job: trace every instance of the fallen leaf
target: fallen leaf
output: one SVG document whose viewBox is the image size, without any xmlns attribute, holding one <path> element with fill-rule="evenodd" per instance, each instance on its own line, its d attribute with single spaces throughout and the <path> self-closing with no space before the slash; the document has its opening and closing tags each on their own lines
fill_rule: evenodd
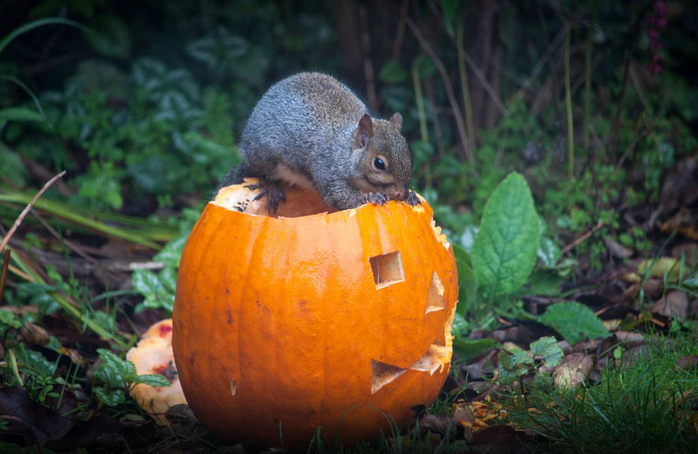
<svg viewBox="0 0 698 454">
<path fill-rule="evenodd" d="M 672 249 L 672 256 L 680 259 L 681 255 L 683 254 L 686 266 L 694 267 L 698 265 L 698 243 L 683 243 L 676 246 Z"/>
<path fill-rule="evenodd" d="M 651 312 L 655 314 L 667 317 L 675 317 L 681 319 L 685 319 L 687 315 L 688 305 L 688 298 L 684 292 L 676 290 L 669 293 L 655 303 L 650 309 Z"/>
<path fill-rule="evenodd" d="M 681 268 L 680 260 L 670 257 L 660 257 L 656 259 L 649 259 L 642 262 L 639 264 L 637 272 L 641 275 L 645 276 L 645 273 L 649 271 L 649 276 L 663 279 L 666 272 L 669 283 L 670 282 L 678 282 Z"/>
<path fill-rule="evenodd" d="M 553 382 L 556 387 L 571 388 L 579 386 L 583 381 L 587 379 L 593 365 L 592 359 L 584 353 L 573 353 L 563 357 L 560 365 L 556 367 L 552 374 Z"/>
<path fill-rule="evenodd" d="M 65 435 L 72 427 L 73 423 L 56 412 L 33 401 L 29 396 L 27 391 L 23 388 L 13 386 L 11 387 L 0 388 L 0 416 L 5 417 L 6 415 L 14 417 L 29 429 L 38 443 L 43 446 L 47 441 L 59 439 Z"/>
<path fill-rule="evenodd" d="M 497 425 L 488 427 L 477 432 L 473 437 L 469 445 L 474 451 L 479 453 L 502 454 L 516 454 L 528 451 L 526 445 L 530 444 L 530 439 L 524 432 L 518 431 L 511 427 L 506 425 Z"/>
<path fill-rule="evenodd" d="M 622 245 L 619 243 L 607 237 L 603 239 L 604 243 L 611 254 L 612 255 L 617 258 L 623 259 L 631 257 L 634 253 L 633 249 Z"/>
</svg>

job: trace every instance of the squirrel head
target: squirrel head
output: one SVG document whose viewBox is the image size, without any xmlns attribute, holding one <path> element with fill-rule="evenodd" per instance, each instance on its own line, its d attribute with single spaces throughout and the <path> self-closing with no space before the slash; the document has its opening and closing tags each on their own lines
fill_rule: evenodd
<svg viewBox="0 0 698 454">
<path fill-rule="evenodd" d="M 407 197 L 412 169 L 412 157 L 405 138 L 401 135 L 402 119 L 400 113 L 395 113 L 390 120 L 373 120 L 367 113 L 360 119 L 354 138 L 353 150 L 360 155 L 358 168 L 359 172 L 354 182 L 359 190 L 366 192 L 381 192 L 392 198 L 401 200 Z"/>
</svg>

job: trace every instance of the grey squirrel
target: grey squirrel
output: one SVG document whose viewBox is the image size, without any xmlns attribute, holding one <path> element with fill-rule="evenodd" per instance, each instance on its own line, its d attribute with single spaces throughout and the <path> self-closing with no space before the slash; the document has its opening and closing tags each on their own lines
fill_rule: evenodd
<svg viewBox="0 0 698 454">
<path fill-rule="evenodd" d="M 240 146 L 243 162 L 231 170 L 222 180 L 220 187 L 242 183 L 244 177 L 259 177 L 259 183 L 248 187 L 262 190 L 255 200 L 267 196 L 269 212 L 276 211 L 280 200 L 285 201 L 285 195 L 275 182 L 280 181 L 301 187 L 315 189 L 327 205 L 340 210 L 355 208 L 368 202 L 383 205 L 390 199 L 404 200 L 412 206 L 420 203 L 419 199 L 408 187 L 412 169 L 412 157 L 405 138 L 401 135 L 402 117 L 398 112 L 388 120 L 370 118 L 365 105 L 344 85 L 332 77 L 321 73 L 302 72 L 282 80 L 272 86 L 263 96 L 254 109 L 243 131 Z"/>
</svg>

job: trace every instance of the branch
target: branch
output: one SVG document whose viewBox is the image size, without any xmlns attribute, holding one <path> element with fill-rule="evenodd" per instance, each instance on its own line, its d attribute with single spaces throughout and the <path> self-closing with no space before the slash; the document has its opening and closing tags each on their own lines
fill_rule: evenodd
<svg viewBox="0 0 698 454">
<path fill-rule="evenodd" d="M 41 195 L 53 184 L 59 179 L 65 175 L 66 171 L 62 171 L 62 172 L 50 179 L 39 191 L 34 197 L 30 203 L 26 206 L 15 221 L 5 237 L 0 244 L 0 251 L 4 250 L 5 247 L 15 232 Z"/>
</svg>

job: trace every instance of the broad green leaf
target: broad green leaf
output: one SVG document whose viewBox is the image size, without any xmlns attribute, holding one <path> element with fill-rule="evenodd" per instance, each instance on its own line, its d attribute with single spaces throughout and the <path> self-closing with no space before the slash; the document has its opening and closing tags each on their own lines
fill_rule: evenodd
<svg viewBox="0 0 698 454">
<path fill-rule="evenodd" d="M 559 295 L 561 292 L 560 287 L 564 279 L 557 274 L 550 271 L 541 270 L 537 270 L 528 278 L 526 294 L 542 296 L 552 296 Z"/>
<path fill-rule="evenodd" d="M 557 340 L 553 337 L 547 336 L 549 337 L 543 337 L 536 341 L 530 344 L 531 352 L 534 356 L 541 356 L 546 366 L 552 367 L 558 365 L 563 356 L 563 352 L 559 346 Z"/>
<path fill-rule="evenodd" d="M 167 387 L 171 385 L 171 382 L 165 377 L 161 375 L 153 374 L 146 374 L 137 376 L 133 383 L 140 383 L 156 387 Z"/>
<path fill-rule="evenodd" d="M 19 107 L 11 107 L 4 109 L 0 110 L 0 121 L 13 121 L 36 122 L 40 122 L 44 121 L 44 117 L 39 113 L 30 109 Z"/>
<path fill-rule="evenodd" d="M 499 368 L 499 380 L 501 384 L 508 384 L 513 383 L 516 379 L 518 377 L 526 374 L 534 363 L 533 359 L 528 354 L 528 353 L 520 349 L 516 349 L 510 352 L 503 350 L 498 354 Z"/>
<path fill-rule="evenodd" d="M 32 373 L 44 377 L 52 377 L 56 368 L 56 363 L 47 360 L 40 352 L 28 349 L 22 348 L 16 351 L 16 356 L 19 362 L 23 363 L 27 366 L 20 367 L 24 373 Z"/>
<path fill-rule="evenodd" d="M 474 340 L 458 338 L 453 338 L 453 347 L 459 358 L 464 359 L 468 359 L 473 358 L 486 351 L 497 347 L 498 343 L 494 339 L 488 338 Z"/>
<path fill-rule="evenodd" d="M 159 293 L 165 291 L 157 275 L 153 272 L 149 270 L 135 270 L 132 275 L 132 284 L 135 290 L 147 298 L 150 295 L 156 295 Z"/>
<path fill-rule="evenodd" d="M 478 285 L 475 273 L 471 266 L 466 262 L 456 258 L 457 270 L 458 270 L 459 298 L 457 306 L 457 313 L 463 316 L 467 314 L 468 309 L 472 307 L 477 301 L 477 291 Z"/>
<path fill-rule="evenodd" d="M 539 241 L 539 233 L 538 220 L 530 190 L 523 176 L 517 173 L 512 173 L 497 187 L 486 204 L 479 231 L 475 239 L 471 258 L 481 293 L 487 297 L 512 292 L 524 283 L 535 265 Z"/>
<path fill-rule="evenodd" d="M 561 334 L 571 345 L 585 338 L 593 339 L 598 338 L 605 338 L 610 335 L 599 318 L 585 305 L 575 302 L 562 302 L 550 306 L 543 315 L 537 318 L 537 321 L 551 327 Z"/>
<path fill-rule="evenodd" d="M 121 388 L 114 389 L 109 392 L 104 388 L 99 387 L 95 387 L 94 391 L 97 396 L 102 403 L 110 407 L 115 407 L 125 401 L 124 392 Z"/>
</svg>

